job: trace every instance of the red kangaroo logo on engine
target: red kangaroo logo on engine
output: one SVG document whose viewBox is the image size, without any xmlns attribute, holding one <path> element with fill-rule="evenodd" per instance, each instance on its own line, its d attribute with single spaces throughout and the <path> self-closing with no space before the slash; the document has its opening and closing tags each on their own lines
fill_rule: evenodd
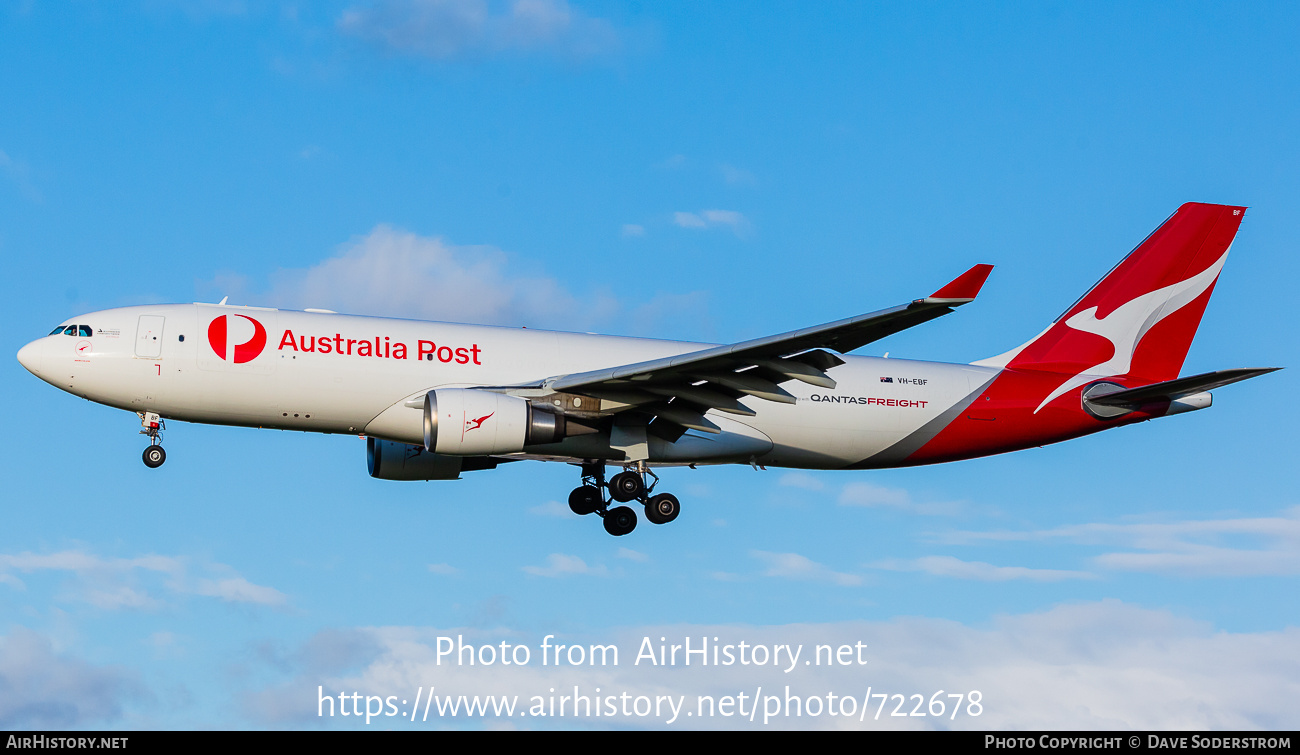
<svg viewBox="0 0 1300 755">
<path fill-rule="evenodd" d="M 222 359 L 231 361 L 237 364 L 246 363 L 256 358 L 264 349 L 267 341 L 267 331 L 260 322 L 248 316 L 235 314 L 237 315 L 223 315 L 211 321 L 207 332 L 209 343 L 215 354 Z M 253 333 L 245 342 L 228 345 L 228 336 L 230 325 L 230 318 L 239 318 L 253 325 Z M 243 330 L 242 324 L 236 319 L 233 324 Z"/>
<path fill-rule="evenodd" d="M 479 429 L 485 421 L 495 414 L 493 411 L 492 413 L 476 419 L 469 419 L 466 423 L 465 433 L 475 429 Z"/>
</svg>

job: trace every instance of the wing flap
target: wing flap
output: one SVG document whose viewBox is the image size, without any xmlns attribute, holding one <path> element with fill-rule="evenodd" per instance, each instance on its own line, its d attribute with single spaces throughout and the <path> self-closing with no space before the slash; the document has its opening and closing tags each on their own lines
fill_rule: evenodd
<svg viewBox="0 0 1300 755">
<path fill-rule="evenodd" d="M 722 392 L 714 388 L 692 385 L 681 385 L 668 387 L 648 386 L 644 390 L 659 396 L 680 398 L 691 403 L 725 412 L 743 416 L 755 416 L 756 412 L 740 403 L 735 397 Z"/>
</svg>

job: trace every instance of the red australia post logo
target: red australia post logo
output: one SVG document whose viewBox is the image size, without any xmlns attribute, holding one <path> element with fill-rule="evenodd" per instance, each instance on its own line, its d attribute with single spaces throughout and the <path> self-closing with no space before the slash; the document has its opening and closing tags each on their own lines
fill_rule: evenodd
<svg viewBox="0 0 1300 755">
<path fill-rule="evenodd" d="M 265 348 L 267 341 L 267 332 L 264 326 L 257 320 L 244 315 L 221 315 L 210 322 L 207 333 L 209 343 L 213 351 L 219 358 L 238 364 L 246 363 L 256 358 Z"/>
</svg>

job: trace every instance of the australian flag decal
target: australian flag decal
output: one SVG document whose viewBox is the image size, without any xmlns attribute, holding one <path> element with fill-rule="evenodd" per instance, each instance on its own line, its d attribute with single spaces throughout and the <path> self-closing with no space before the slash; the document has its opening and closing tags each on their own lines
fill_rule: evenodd
<svg viewBox="0 0 1300 755">
<path fill-rule="evenodd" d="M 885 383 L 892 383 L 894 382 L 892 377 L 880 377 L 880 382 Z"/>
</svg>

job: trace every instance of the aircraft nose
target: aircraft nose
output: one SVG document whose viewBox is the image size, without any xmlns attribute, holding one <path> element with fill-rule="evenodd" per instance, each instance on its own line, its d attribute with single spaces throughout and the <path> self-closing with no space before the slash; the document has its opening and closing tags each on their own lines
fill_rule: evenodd
<svg viewBox="0 0 1300 755">
<path fill-rule="evenodd" d="M 40 376 L 41 372 L 44 344 L 43 340 L 38 340 L 30 343 L 23 347 L 17 354 L 17 358 L 22 366 L 35 375 Z"/>
</svg>

